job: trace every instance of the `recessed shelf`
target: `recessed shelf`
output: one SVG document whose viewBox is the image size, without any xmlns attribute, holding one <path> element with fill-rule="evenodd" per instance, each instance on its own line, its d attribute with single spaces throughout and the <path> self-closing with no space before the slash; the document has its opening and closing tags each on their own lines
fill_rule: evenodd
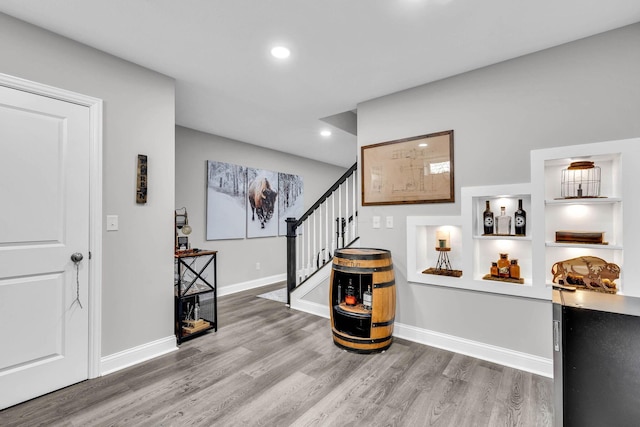
<svg viewBox="0 0 640 427">
<path fill-rule="evenodd" d="M 588 205 L 586 204 L 595 205 L 600 205 L 613 204 L 622 202 L 622 199 L 618 197 L 601 197 L 599 198 L 579 198 L 557 199 L 549 199 L 545 200 L 545 204 L 550 205 Z"/>
<path fill-rule="evenodd" d="M 526 241 L 532 241 L 531 236 L 521 235 L 474 235 L 472 239 L 485 240 L 512 240 L 519 241 L 517 240 Z"/>
<path fill-rule="evenodd" d="M 546 286 L 552 286 L 552 267 L 557 263 L 583 257 L 596 257 L 620 267 L 620 275 L 614 279 L 619 293 L 640 295 L 640 287 L 628 280 L 640 274 L 639 268 L 632 263 L 623 264 L 623 260 L 634 259 L 638 251 L 636 240 L 638 226 L 629 213 L 638 209 L 638 203 L 633 196 L 637 180 L 635 176 L 640 156 L 640 138 L 633 139 L 557 147 L 532 151 L 531 160 L 532 182 L 536 182 L 533 195 L 545 203 L 533 206 L 533 215 L 543 219 L 541 240 L 534 237 L 534 262 L 543 273 Z M 560 198 L 562 186 L 560 176 L 575 161 L 592 161 L 600 170 L 598 197 L 572 198 Z M 597 233 L 603 233 L 603 240 L 609 244 L 561 242 L 555 241 L 554 236 L 560 230 Z"/>
<path fill-rule="evenodd" d="M 590 244 L 568 243 L 549 242 L 545 242 L 545 247 L 570 248 L 577 248 L 599 250 L 621 250 L 624 248 L 620 245 Z"/>
</svg>

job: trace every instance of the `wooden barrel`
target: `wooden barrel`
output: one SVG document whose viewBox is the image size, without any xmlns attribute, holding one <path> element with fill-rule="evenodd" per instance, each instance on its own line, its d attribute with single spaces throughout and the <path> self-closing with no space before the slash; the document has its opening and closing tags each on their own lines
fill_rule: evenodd
<svg viewBox="0 0 640 427">
<path fill-rule="evenodd" d="M 391 345 L 395 314 L 396 296 L 395 281 L 391 254 L 388 250 L 367 248 L 344 248 L 335 250 L 330 280 L 330 303 L 331 323 L 334 343 L 339 347 L 352 351 L 367 353 L 384 351 Z M 362 304 L 367 299 L 365 292 L 371 292 L 371 309 Z M 347 297 L 347 293 L 354 294 L 355 301 L 351 296 Z"/>
</svg>

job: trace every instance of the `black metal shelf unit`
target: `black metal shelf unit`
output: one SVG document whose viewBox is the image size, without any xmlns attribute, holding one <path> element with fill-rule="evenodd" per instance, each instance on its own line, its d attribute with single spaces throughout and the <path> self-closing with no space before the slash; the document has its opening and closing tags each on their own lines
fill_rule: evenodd
<svg viewBox="0 0 640 427">
<path fill-rule="evenodd" d="M 175 284 L 175 332 L 178 345 L 184 341 L 201 335 L 210 330 L 217 331 L 217 251 L 199 251 L 190 250 L 175 253 L 175 262 L 176 275 Z"/>
</svg>

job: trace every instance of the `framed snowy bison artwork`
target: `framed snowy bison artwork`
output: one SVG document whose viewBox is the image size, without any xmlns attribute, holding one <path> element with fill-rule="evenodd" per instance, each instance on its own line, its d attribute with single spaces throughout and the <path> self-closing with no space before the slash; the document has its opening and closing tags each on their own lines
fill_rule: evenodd
<svg viewBox="0 0 640 427">
<path fill-rule="evenodd" d="M 247 238 L 278 236 L 278 172 L 261 169 L 247 168 L 247 214 L 246 218 L 247 226 Z"/>
<path fill-rule="evenodd" d="M 279 195 L 278 199 L 279 223 L 279 235 L 286 236 L 287 230 L 286 218 L 292 217 L 298 219 L 304 214 L 304 207 L 303 198 L 304 192 L 303 177 L 298 175 L 283 173 L 278 173 L 278 187 Z M 299 235 L 302 231 L 302 226 L 297 230 Z"/>
<path fill-rule="evenodd" d="M 237 239 L 245 238 L 247 231 L 247 168 L 239 165 L 208 160 L 207 165 L 207 202 L 206 240 Z"/>
</svg>

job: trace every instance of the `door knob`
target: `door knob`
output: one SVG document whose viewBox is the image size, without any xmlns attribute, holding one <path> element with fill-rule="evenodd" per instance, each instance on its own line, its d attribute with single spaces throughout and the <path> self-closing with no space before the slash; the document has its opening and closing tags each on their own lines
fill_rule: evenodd
<svg viewBox="0 0 640 427">
<path fill-rule="evenodd" d="M 76 252 L 71 255 L 71 259 L 74 263 L 78 263 L 83 260 L 83 255 L 80 253 Z"/>
</svg>

